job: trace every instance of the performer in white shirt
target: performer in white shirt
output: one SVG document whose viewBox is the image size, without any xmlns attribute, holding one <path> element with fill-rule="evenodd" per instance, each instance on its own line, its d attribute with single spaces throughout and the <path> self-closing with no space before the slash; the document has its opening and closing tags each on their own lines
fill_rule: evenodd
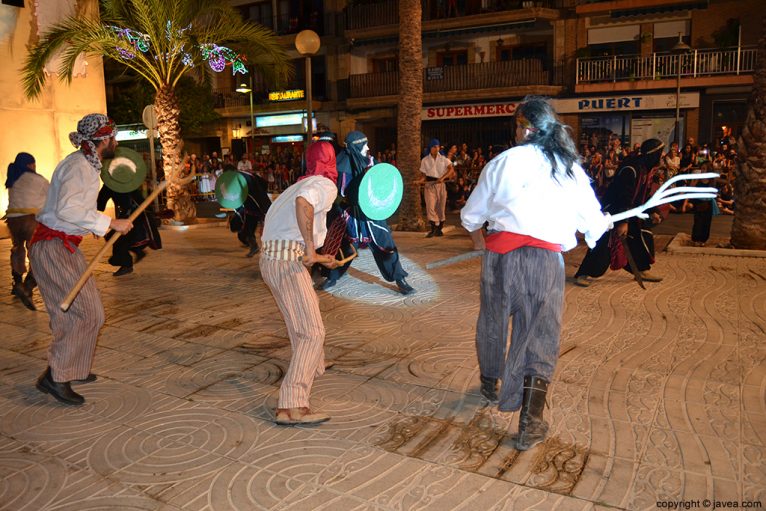
<svg viewBox="0 0 766 511">
<path fill-rule="evenodd" d="M 541 98 L 527 98 L 516 110 L 516 139 L 519 145 L 500 154 L 486 165 L 475 188 L 461 212 L 462 224 L 470 233 L 476 249 L 485 249 L 482 266 L 480 311 L 477 325 L 476 342 L 481 378 L 481 393 L 492 402 L 498 400 L 496 389 L 498 379 L 502 380 L 499 402 L 499 411 L 521 410 L 516 448 L 525 451 L 545 439 L 549 425 L 542 419 L 546 393 L 558 359 L 565 276 L 562 252 L 576 246 L 575 230 L 582 232 L 591 247 L 611 225 L 609 216 L 602 214 L 588 177 L 579 165 L 577 149 L 567 130 L 548 103 Z M 506 355 L 509 316 L 513 317 L 512 339 Z M 489 225 L 486 238 L 481 228 L 486 221 Z"/>
<path fill-rule="evenodd" d="M 446 217 L 446 208 L 447 194 L 445 181 L 454 177 L 455 172 L 450 160 L 439 152 L 440 144 L 439 139 L 432 139 L 429 143 L 429 149 L 430 153 L 421 160 L 420 172 L 424 175 L 424 179 L 420 183 L 425 183 L 424 191 L 426 206 L 427 218 L 431 226 L 431 231 L 425 236 L 429 238 L 436 236 L 443 236 L 442 230 Z"/>
<path fill-rule="evenodd" d="M 33 234 L 37 226 L 35 215 L 44 205 L 49 185 L 48 180 L 36 173 L 36 165 L 34 157 L 30 153 L 20 152 L 16 157 L 15 161 L 9 165 L 5 185 L 9 192 L 9 202 L 6 214 L 6 221 L 12 238 L 11 259 L 11 265 L 13 282 L 12 294 L 20 299 L 25 306 L 31 310 L 36 310 L 32 297 L 33 290 L 36 284 L 32 271 L 27 272 L 26 260 L 28 248 Z"/>
<path fill-rule="evenodd" d="M 78 246 L 85 234 L 104 236 L 110 228 L 124 234 L 133 227 L 128 219 L 114 219 L 97 211 L 96 204 L 100 186 L 99 177 L 103 159 L 114 157 L 116 128 L 113 122 L 102 114 L 89 114 L 77 123 L 77 131 L 69 134 L 70 141 L 79 149 L 65 158 L 54 170 L 45 206 L 37 215 L 38 225 L 31 240 L 30 262 L 50 317 L 50 324 L 53 336 L 48 356 L 49 366 L 37 381 L 37 389 L 66 404 L 78 405 L 84 403 L 84 397 L 71 389 L 71 382 L 80 383 L 93 381 L 97 378 L 90 371 L 99 331 L 104 322 L 104 309 L 93 276 L 87 281 L 67 312 L 62 312 L 58 306 L 86 269 L 87 263 Z"/>
<path fill-rule="evenodd" d="M 338 266 L 333 256 L 316 254 L 316 249 L 324 243 L 327 232 L 326 217 L 337 195 L 337 174 L 335 152 L 330 142 L 319 141 L 310 145 L 306 153 L 307 174 L 279 195 L 267 212 L 262 236 L 261 275 L 270 289 L 286 323 L 292 349 L 290 364 L 282 382 L 275 417 L 278 425 L 317 424 L 331 419 L 327 414 L 312 412 L 309 407 L 309 397 L 314 378 L 323 374 L 325 369 L 324 348 L 325 331 L 317 298 L 308 269 L 316 262 L 332 269 Z"/>
</svg>

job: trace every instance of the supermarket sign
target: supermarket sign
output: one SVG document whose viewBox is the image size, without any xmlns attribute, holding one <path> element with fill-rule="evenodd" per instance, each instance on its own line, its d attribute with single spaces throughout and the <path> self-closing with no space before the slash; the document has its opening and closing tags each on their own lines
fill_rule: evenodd
<svg viewBox="0 0 766 511">
<path fill-rule="evenodd" d="M 576 98 L 550 99 L 551 106 L 559 113 L 580 113 L 675 109 L 675 94 L 652 94 L 650 95 L 595 96 Z M 431 106 L 422 109 L 421 117 L 422 121 L 436 120 L 513 116 L 520 102 L 497 102 L 495 103 Z M 680 108 L 699 108 L 699 93 L 686 93 L 680 95 Z"/>
</svg>

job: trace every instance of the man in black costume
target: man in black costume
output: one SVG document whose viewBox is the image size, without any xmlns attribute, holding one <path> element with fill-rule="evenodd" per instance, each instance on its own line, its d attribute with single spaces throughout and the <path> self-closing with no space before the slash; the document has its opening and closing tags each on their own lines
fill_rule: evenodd
<svg viewBox="0 0 766 511">
<path fill-rule="evenodd" d="M 335 208 L 328 215 L 328 223 L 340 214 L 345 215 L 347 227 L 347 237 L 356 248 L 368 246 L 384 279 L 389 282 L 395 282 L 400 292 L 405 295 L 415 292 L 405 279 L 409 275 L 402 267 L 397 249 L 386 220 L 372 220 L 366 217 L 352 196 L 358 192 L 358 185 L 367 170 L 377 162 L 370 155 L 366 135 L 359 131 L 352 131 L 345 137 L 345 148 L 339 151 L 337 157 L 338 181 L 339 195 L 348 199 L 348 204 L 342 208 Z M 343 266 L 326 272 L 327 278 L 320 287 L 325 290 L 335 285 L 338 279 L 347 271 L 351 264 L 350 262 Z"/>
<path fill-rule="evenodd" d="M 237 233 L 237 237 L 241 243 L 249 247 L 246 257 L 253 257 L 259 250 L 255 234 L 258 224 L 263 222 L 270 206 L 271 202 L 267 192 L 268 182 L 251 171 L 231 169 L 242 175 L 247 183 L 248 193 L 244 203 L 236 209 L 230 219 L 230 230 Z"/>
<path fill-rule="evenodd" d="M 155 250 L 162 248 L 161 238 L 157 227 L 158 223 L 155 214 L 149 209 L 145 209 L 133 222 L 133 229 L 116 240 L 112 248 L 112 255 L 108 261 L 110 265 L 120 267 L 112 275 L 116 277 L 128 274 L 133 272 L 133 266 L 146 256 L 144 251 L 147 246 Z M 98 211 L 104 211 L 109 198 L 113 201 L 116 219 L 127 219 L 144 200 L 139 189 L 129 192 L 118 192 L 111 189 L 105 184 L 100 190 L 97 200 L 97 207 Z M 109 233 L 106 238 L 107 240 L 114 233 Z M 135 261 L 130 253 L 135 254 Z"/>
<path fill-rule="evenodd" d="M 611 265 L 612 269 L 622 268 L 628 271 L 633 271 L 627 261 L 622 242 L 623 238 L 637 266 L 636 270 L 645 282 L 659 282 L 663 278 L 649 272 L 651 266 L 654 262 L 654 246 L 653 233 L 648 229 L 651 225 L 636 217 L 624 221 L 617 223 L 612 231 L 605 233 L 599 240 L 594 248 L 588 251 L 575 275 L 575 284 L 584 287 L 590 286 L 591 278 L 602 276 Z M 644 203 L 651 195 L 653 174 L 658 166 L 664 145 L 659 139 L 649 139 L 642 143 L 639 154 L 626 156 L 602 199 L 603 210 L 611 214 L 621 213 Z M 651 224 L 656 224 L 662 221 L 662 215 L 657 210 L 649 210 Z"/>
</svg>

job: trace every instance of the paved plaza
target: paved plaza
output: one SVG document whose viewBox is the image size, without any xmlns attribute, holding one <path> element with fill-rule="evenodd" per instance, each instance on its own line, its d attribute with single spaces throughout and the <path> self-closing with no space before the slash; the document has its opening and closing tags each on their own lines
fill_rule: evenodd
<svg viewBox="0 0 766 511">
<path fill-rule="evenodd" d="M 476 259 L 426 272 L 425 264 L 470 250 L 470 241 L 462 229 L 451 230 L 444 238 L 422 239 L 422 234 L 398 233 L 397 241 L 416 294 L 405 297 L 381 279 L 368 250 L 362 251 L 347 277 L 319 298 L 327 330 L 326 355 L 336 365 L 314 383 L 312 408 L 332 415 L 332 421 L 317 427 L 279 427 L 272 423 L 278 388 L 290 355 L 286 329 L 254 259 L 246 259 L 234 235 L 221 226 L 163 232 L 164 250 L 149 253 L 133 274 L 115 279 L 105 262 L 95 272 L 107 314 L 93 368 L 99 381 L 76 387 L 88 400 L 83 407 L 66 407 L 34 389 L 34 381 L 44 369 L 49 338 L 48 317 L 38 296 L 38 312 L 29 311 L 10 295 L 9 239 L 0 240 L 0 499 L 0 509 L 19 510 L 439 510 L 656 510 L 658 501 L 738 502 L 766 500 L 766 259 L 710 254 L 704 249 L 686 254 L 660 253 L 655 268 L 666 280 L 641 290 L 626 272 L 611 272 L 586 289 L 567 283 L 561 357 L 549 395 L 551 431 L 547 442 L 527 452 L 516 451 L 511 440 L 519 414 L 501 414 L 481 397 L 473 337 L 478 310 L 480 261 Z M 565 257 L 570 278 L 584 252 L 582 245 Z M 90 258 L 103 241 L 87 237 L 81 246 Z M 670 233 L 657 236 L 660 249 L 670 242 Z"/>
</svg>

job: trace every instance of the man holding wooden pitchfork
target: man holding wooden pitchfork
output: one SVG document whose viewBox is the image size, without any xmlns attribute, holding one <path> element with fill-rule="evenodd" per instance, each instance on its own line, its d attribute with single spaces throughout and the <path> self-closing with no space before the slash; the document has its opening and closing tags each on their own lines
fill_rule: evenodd
<svg viewBox="0 0 766 511">
<path fill-rule="evenodd" d="M 78 150 L 66 157 L 54 170 L 45 205 L 37 216 L 38 226 L 31 241 L 30 262 L 49 315 L 53 337 L 48 355 L 49 365 L 36 384 L 37 389 L 66 404 L 81 405 L 86 400 L 72 389 L 71 383 L 89 383 L 97 378 L 90 372 L 98 334 L 105 320 L 104 308 L 94 279 L 90 277 L 66 313 L 58 306 L 86 269 L 87 263 L 78 246 L 84 235 L 90 233 L 102 237 L 111 229 L 123 234 L 131 230 L 132 222 L 127 219 L 114 219 L 99 212 L 96 206 L 100 185 L 99 177 L 103 160 L 114 157 L 117 130 L 113 121 L 101 114 L 89 114 L 78 122 L 77 131 L 69 134 L 70 141 Z"/>
</svg>

